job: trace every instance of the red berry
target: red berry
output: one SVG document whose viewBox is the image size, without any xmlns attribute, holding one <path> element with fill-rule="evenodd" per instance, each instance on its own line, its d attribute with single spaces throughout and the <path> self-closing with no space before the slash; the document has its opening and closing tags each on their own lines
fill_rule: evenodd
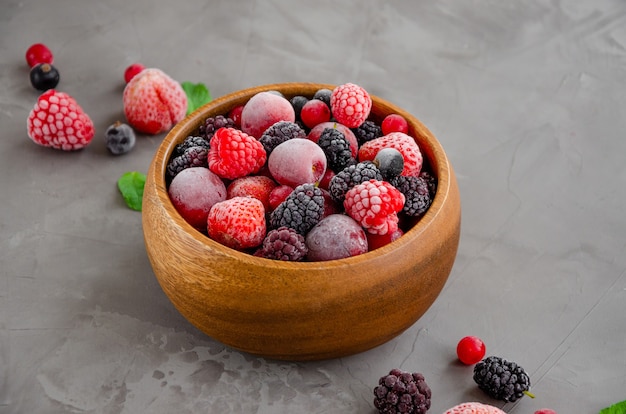
<svg viewBox="0 0 626 414">
<path fill-rule="evenodd" d="M 246 196 L 256 198 L 263 202 L 263 205 L 267 211 L 270 207 L 269 199 L 271 191 L 278 185 L 271 177 L 260 175 L 255 175 L 253 176 L 245 176 L 236 179 L 229 184 L 227 188 L 227 198 L 233 198 L 239 196 Z"/>
<path fill-rule="evenodd" d="M 408 134 L 408 123 L 406 119 L 402 116 L 398 114 L 388 114 L 383 120 L 381 124 L 381 129 L 384 136 L 392 132 L 400 132 Z"/>
<path fill-rule="evenodd" d="M 31 68 L 40 63 L 44 63 L 53 64 L 53 55 L 49 48 L 45 45 L 41 43 L 37 43 L 32 45 L 27 49 L 26 55 L 26 60 L 28 64 Z"/>
<path fill-rule="evenodd" d="M 90 143 L 95 133 L 93 122 L 77 103 L 74 98 L 65 93 L 50 89 L 39 96 L 37 103 L 31 111 L 27 120 L 27 132 L 29 137 L 38 144 L 45 146 L 68 151 L 81 149 Z"/>
<path fill-rule="evenodd" d="M 305 103 L 302 108 L 300 113 L 300 117 L 305 126 L 309 128 L 313 128 L 317 125 L 330 120 L 330 110 L 328 106 L 322 101 L 317 99 L 312 99 Z"/>
<path fill-rule="evenodd" d="M 380 150 L 384 148 L 393 148 L 399 151 L 402 155 L 404 159 L 404 168 L 401 175 L 408 176 L 418 176 L 421 170 L 423 162 L 423 157 L 419 147 L 414 139 L 409 135 L 399 132 L 394 132 L 364 143 L 358 150 L 358 161 L 373 161 Z"/>
<path fill-rule="evenodd" d="M 373 179 L 357 185 L 356 185 L 346 192 L 345 199 L 343 203 L 346 213 L 358 222 L 364 227 L 367 232 L 383 235 L 397 230 L 399 220 L 397 213 L 402 210 L 405 200 L 404 195 L 397 189 L 387 182 Z"/>
<path fill-rule="evenodd" d="M 240 130 L 233 128 L 224 127 L 217 130 L 211 139 L 210 144 L 210 149 L 207 157 L 209 169 L 220 177 L 231 180 L 248 175 L 252 173 L 257 173 L 265 163 L 267 158 L 265 150 L 260 141 Z"/>
<path fill-rule="evenodd" d="M 461 362 L 467 365 L 472 365 L 477 363 L 483 359 L 485 355 L 486 351 L 486 347 L 483 341 L 479 338 L 475 336 L 466 336 L 459 341 L 457 345 L 457 356 Z"/>
<path fill-rule="evenodd" d="M 555 410 L 544 408 L 542 409 L 538 410 L 533 414 L 557 414 Z"/>
<path fill-rule="evenodd" d="M 241 127 L 241 116 L 244 106 L 245 105 L 239 105 L 230 110 L 228 114 L 228 118 L 231 118 L 235 124 L 236 127 L 239 128 Z"/>
<path fill-rule="evenodd" d="M 124 73 L 124 79 L 126 83 L 130 82 L 134 76 L 138 74 L 145 69 L 144 65 L 140 63 L 134 63 L 127 67 Z"/>
<path fill-rule="evenodd" d="M 293 191 L 293 187 L 285 185 L 279 185 L 272 190 L 269 195 L 269 200 L 270 211 L 272 211 L 278 207 Z"/>
<path fill-rule="evenodd" d="M 348 83 L 337 87 L 332 91 L 330 102 L 332 114 L 338 122 L 343 124 L 349 128 L 358 128 L 363 122 L 367 120 L 371 110 L 372 102 L 371 98 L 365 89 L 352 83 Z"/>
<path fill-rule="evenodd" d="M 261 201 L 252 197 L 236 197 L 217 203 L 212 206 L 209 212 L 207 222 L 207 231 L 210 238 L 228 247 L 239 250 L 256 247 L 260 245 L 265 237 L 267 228 L 265 214 L 265 210 Z"/>
<path fill-rule="evenodd" d="M 390 243 L 396 240 L 404 234 L 402 230 L 399 228 L 393 232 L 389 232 L 383 235 L 377 234 L 367 233 L 368 247 L 370 251 L 374 250 Z"/>
</svg>

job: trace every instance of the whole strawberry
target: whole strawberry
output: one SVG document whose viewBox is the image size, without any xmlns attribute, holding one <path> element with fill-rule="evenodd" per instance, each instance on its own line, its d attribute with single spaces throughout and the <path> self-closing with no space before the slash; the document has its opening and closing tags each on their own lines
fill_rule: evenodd
<svg viewBox="0 0 626 414">
<path fill-rule="evenodd" d="M 75 99 L 66 93 L 50 89 L 39 96 L 38 100 L 27 119 L 27 134 L 37 144 L 51 148 L 69 151 L 82 149 L 90 143 L 95 133 L 93 122 L 78 104 Z"/>
<path fill-rule="evenodd" d="M 423 156 L 417 143 L 411 136 L 401 132 L 393 132 L 362 144 L 358 151 L 358 160 L 362 162 L 365 161 L 373 161 L 379 151 L 385 148 L 393 148 L 400 152 L 404 159 L 404 167 L 400 175 L 409 176 L 418 176 L 421 171 L 423 163 Z"/>
<path fill-rule="evenodd" d="M 228 247 L 238 250 L 243 250 L 260 246 L 266 235 L 266 225 L 265 210 L 261 201 L 251 197 L 235 197 L 214 204 L 209 211 L 207 222 L 207 231 L 210 238 Z"/>
<path fill-rule="evenodd" d="M 386 181 L 381 181 L 373 179 L 356 185 L 347 191 L 343 204 L 347 214 L 361 224 L 368 233 L 383 235 L 397 230 L 399 220 L 397 213 L 402 210 L 405 200 L 404 195 L 398 190 Z"/>
<path fill-rule="evenodd" d="M 159 69 L 149 68 L 143 70 L 134 76 L 125 87 L 123 95 L 124 112 L 129 124 L 139 132 L 152 135 L 167 131 L 185 117 L 188 103 L 186 94 L 181 85 Z"/>
</svg>

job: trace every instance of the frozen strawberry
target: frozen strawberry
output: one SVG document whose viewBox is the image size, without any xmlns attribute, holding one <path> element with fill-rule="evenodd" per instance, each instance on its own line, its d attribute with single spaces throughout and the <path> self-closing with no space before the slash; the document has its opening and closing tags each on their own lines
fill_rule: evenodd
<svg viewBox="0 0 626 414">
<path fill-rule="evenodd" d="M 39 96 L 37 103 L 31 111 L 27 120 L 27 134 L 35 142 L 43 146 L 69 151 L 83 148 L 90 143 L 95 133 L 93 122 L 78 104 L 75 99 L 66 93 L 50 89 Z"/>
<path fill-rule="evenodd" d="M 263 241 L 265 237 L 267 228 L 266 225 L 265 210 L 261 201 L 251 197 L 235 197 L 215 204 L 211 209 L 208 216 L 207 225 L 208 234 L 210 238 L 228 247 L 238 250 L 243 250 L 259 246 Z"/>
<path fill-rule="evenodd" d="M 365 89 L 357 85 L 350 83 L 346 83 L 335 88 L 332 92 L 330 99 L 331 110 L 334 117 L 338 122 L 350 128 L 356 128 L 366 121 L 370 113 L 372 105 L 371 98 Z"/>
<path fill-rule="evenodd" d="M 208 163 L 209 169 L 221 177 L 232 180 L 254 173 L 258 172 L 265 163 L 267 158 L 265 150 L 262 144 L 255 138 L 238 129 L 225 127 L 217 130 L 211 139 L 208 157 Z"/>
<path fill-rule="evenodd" d="M 159 69 L 147 68 L 136 74 L 127 84 L 124 90 L 123 97 L 124 112 L 129 124 L 138 131 L 144 133 L 152 135 L 167 131 L 184 118 L 187 110 L 187 96 L 181 85 Z"/>
<path fill-rule="evenodd" d="M 404 168 L 401 175 L 408 176 L 418 176 L 421 170 L 423 163 L 423 156 L 417 143 L 411 136 L 401 132 L 394 132 L 364 143 L 359 149 L 358 154 L 358 159 L 360 162 L 367 161 L 373 161 L 380 150 L 384 148 L 392 148 L 398 150 L 402 155 L 404 159 Z"/>
<path fill-rule="evenodd" d="M 370 233 L 383 235 L 397 230 L 399 219 L 397 213 L 402 210 L 405 200 L 404 195 L 389 183 L 384 181 L 374 180 L 370 180 L 352 187 L 346 194 L 343 204 L 347 214 L 361 224 Z"/>
<path fill-rule="evenodd" d="M 228 185 L 227 190 L 227 198 L 242 197 L 246 196 L 256 198 L 262 202 L 266 210 L 270 210 L 270 194 L 277 184 L 274 180 L 266 176 L 259 175 L 255 176 L 248 176 L 237 178 Z"/>
</svg>

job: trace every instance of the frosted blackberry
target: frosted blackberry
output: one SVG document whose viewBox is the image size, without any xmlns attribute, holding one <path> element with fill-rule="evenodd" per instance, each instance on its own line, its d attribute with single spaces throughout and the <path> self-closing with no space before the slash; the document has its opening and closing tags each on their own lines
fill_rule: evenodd
<svg viewBox="0 0 626 414">
<path fill-rule="evenodd" d="M 365 120 L 359 127 L 352 129 L 353 132 L 357 139 L 359 146 L 366 142 L 370 141 L 383 135 L 381 127 L 374 122 L 370 120 Z"/>
<path fill-rule="evenodd" d="M 173 179 L 176 175 L 186 168 L 195 167 L 204 167 L 208 168 L 207 158 L 208 152 L 208 148 L 199 146 L 195 146 L 186 149 L 183 154 L 173 158 L 167 165 L 167 175 L 169 180 Z"/>
<path fill-rule="evenodd" d="M 425 180 L 428 186 L 431 197 L 432 199 L 435 196 L 437 187 L 437 180 L 435 176 L 430 172 L 426 170 L 422 169 L 422 170 L 419 175 L 421 178 Z"/>
<path fill-rule="evenodd" d="M 428 209 L 432 203 L 432 198 L 428 184 L 424 178 L 417 176 L 399 176 L 390 180 L 390 183 L 401 192 L 405 195 L 405 203 L 402 212 L 407 215 L 413 217 L 417 217 L 423 215 Z"/>
<path fill-rule="evenodd" d="M 235 128 L 236 126 L 234 120 L 230 118 L 226 117 L 222 115 L 218 115 L 214 117 L 208 117 L 205 121 L 199 128 L 199 132 L 206 140 L 210 141 L 216 130 L 222 127 L 228 127 Z"/>
<path fill-rule="evenodd" d="M 277 229 L 270 230 L 267 234 L 261 246 L 253 255 L 275 260 L 292 261 L 301 261 L 308 254 L 308 249 L 305 243 L 304 236 L 298 233 L 294 230 L 284 226 Z"/>
<path fill-rule="evenodd" d="M 322 101 L 323 102 L 330 108 L 330 99 L 332 94 L 332 90 L 324 88 L 316 91 L 313 97 L 313 99 L 317 99 Z"/>
<path fill-rule="evenodd" d="M 490 356 L 477 363 L 474 368 L 473 379 L 477 383 L 479 388 L 493 398 L 507 402 L 514 402 L 520 398 L 530 390 L 530 379 L 522 367 L 513 362 L 508 361 L 502 358 L 494 356 Z"/>
<path fill-rule="evenodd" d="M 379 379 L 379 383 L 374 389 L 374 405 L 381 414 L 409 413 L 416 414 L 425 414 L 431 406 L 431 390 L 425 381 L 424 376 L 420 373 L 413 373 L 405 372 L 399 369 L 392 369 L 389 374 L 384 376 Z"/>
<path fill-rule="evenodd" d="M 322 190 L 313 184 L 308 183 L 297 186 L 289 196 L 274 210 L 270 213 L 270 228 L 275 229 L 285 226 L 294 230 L 299 234 L 304 235 L 322 219 L 324 211 L 324 196 Z"/>
<path fill-rule="evenodd" d="M 306 138 L 307 134 L 301 126 L 296 123 L 287 121 L 279 121 L 272 125 L 264 132 L 259 140 L 263 146 L 268 157 L 275 147 L 288 140 L 294 138 Z"/>
<path fill-rule="evenodd" d="M 325 128 L 318 139 L 318 144 L 322 149 L 326 156 L 329 168 L 334 172 L 338 172 L 350 165 L 356 164 L 356 161 L 352 154 L 351 148 L 349 143 L 342 132 L 337 129 L 331 128 Z"/>
<path fill-rule="evenodd" d="M 346 167 L 335 175 L 330 181 L 328 190 L 333 200 L 339 203 L 343 203 L 346 192 L 350 190 L 354 186 L 373 179 L 380 181 L 384 180 L 383 179 L 382 175 L 376 166 L 370 161 L 365 161 Z"/>
<path fill-rule="evenodd" d="M 204 137 L 198 136 L 188 136 L 184 141 L 176 146 L 172 154 L 172 158 L 182 155 L 186 150 L 193 147 L 197 147 L 210 148 L 209 142 Z"/>
<path fill-rule="evenodd" d="M 296 122 L 301 120 L 300 115 L 303 106 L 307 103 L 309 99 L 304 96 L 300 95 L 296 95 L 290 99 L 290 103 L 294 109 Z"/>
</svg>

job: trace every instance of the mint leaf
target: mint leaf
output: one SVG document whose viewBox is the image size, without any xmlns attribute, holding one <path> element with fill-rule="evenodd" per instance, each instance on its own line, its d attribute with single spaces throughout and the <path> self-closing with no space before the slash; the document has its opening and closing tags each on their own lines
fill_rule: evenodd
<svg viewBox="0 0 626 414">
<path fill-rule="evenodd" d="M 612 405 L 601 410 L 599 414 L 626 414 L 626 400 Z"/>
<path fill-rule="evenodd" d="M 117 183 L 119 191 L 120 191 L 128 207 L 137 211 L 142 211 L 142 202 L 143 194 L 146 178 L 144 174 L 137 172 L 126 172 L 119 178 Z"/>
<path fill-rule="evenodd" d="M 201 83 L 194 84 L 194 83 L 187 81 L 180 83 L 187 96 L 188 102 L 187 115 L 194 111 L 201 106 L 211 101 L 211 96 L 209 91 L 205 85 Z"/>
</svg>

